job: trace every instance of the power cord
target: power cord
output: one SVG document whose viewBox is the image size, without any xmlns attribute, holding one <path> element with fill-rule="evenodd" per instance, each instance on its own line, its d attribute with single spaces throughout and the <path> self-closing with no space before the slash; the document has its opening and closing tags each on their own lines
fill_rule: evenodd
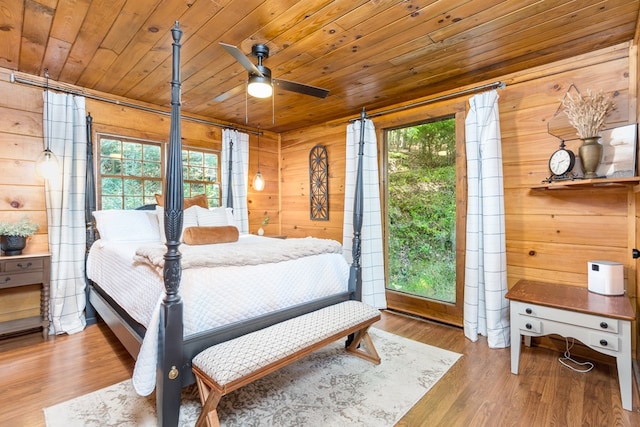
<svg viewBox="0 0 640 427">
<path fill-rule="evenodd" d="M 576 372 L 583 373 L 588 372 L 594 368 L 594 364 L 590 361 L 584 362 L 579 362 L 571 358 L 571 354 L 570 351 L 573 347 L 575 343 L 575 339 L 572 338 L 571 344 L 569 344 L 569 339 L 565 337 L 566 349 L 564 353 L 564 357 L 561 357 L 558 359 L 561 364 L 570 369 Z M 580 367 L 588 367 L 586 368 L 577 368 L 571 365 L 567 362 L 569 362 Z"/>
</svg>

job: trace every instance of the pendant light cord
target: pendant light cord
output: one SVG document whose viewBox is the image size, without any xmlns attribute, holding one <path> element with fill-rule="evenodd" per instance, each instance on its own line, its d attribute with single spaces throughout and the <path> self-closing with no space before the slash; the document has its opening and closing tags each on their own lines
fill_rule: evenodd
<svg viewBox="0 0 640 427">
<path fill-rule="evenodd" d="M 49 75 L 48 68 L 45 68 L 45 81 L 46 103 L 46 116 L 47 124 L 46 147 L 46 151 L 50 152 L 51 124 L 50 116 L 49 85 Z"/>
</svg>

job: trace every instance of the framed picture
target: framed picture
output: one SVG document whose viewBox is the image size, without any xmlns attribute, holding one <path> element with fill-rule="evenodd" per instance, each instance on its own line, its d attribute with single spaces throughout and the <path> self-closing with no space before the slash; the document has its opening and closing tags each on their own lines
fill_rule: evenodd
<svg viewBox="0 0 640 427">
<path fill-rule="evenodd" d="M 632 124 L 601 131 L 601 142 L 603 146 L 603 152 L 600 164 L 596 172 L 598 176 L 610 178 L 632 177 L 636 176 L 637 168 L 637 124 Z"/>
</svg>

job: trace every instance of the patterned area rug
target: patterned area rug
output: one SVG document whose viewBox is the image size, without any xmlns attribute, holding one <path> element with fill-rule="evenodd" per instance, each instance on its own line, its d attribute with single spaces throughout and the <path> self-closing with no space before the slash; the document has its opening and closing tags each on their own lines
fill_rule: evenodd
<svg viewBox="0 0 640 427">
<path fill-rule="evenodd" d="M 372 328 L 370 333 L 382 361 L 378 366 L 344 352 L 344 341 L 336 342 L 291 365 L 269 375 L 222 398 L 218 409 L 222 426 L 385 426 L 392 426 L 439 380 L 461 355 Z M 155 426 L 155 395 L 140 397 L 134 391 L 129 380 L 45 409 L 47 427 L 103 426 Z M 200 412 L 200 407 L 195 386 L 184 390 L 180 418 L 180 426 L 193 426 Z"/>
</svg>

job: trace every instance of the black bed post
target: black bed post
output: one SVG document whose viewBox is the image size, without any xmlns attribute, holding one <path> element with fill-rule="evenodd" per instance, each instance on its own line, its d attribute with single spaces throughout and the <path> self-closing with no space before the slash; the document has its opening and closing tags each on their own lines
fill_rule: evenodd
<svg viewBox="0 0 640 427">
<path fill-rule="evenodd" d="M 86 151 L 86 161 L 85 200 L 85 215 L 86 237 L 86 243 L 85 264 L 90 249 L 95 240 L 95 229 L 93 225 L 92 214 L 96 206 L 95 187 L 93 165 L 92 127 L 92 117 L 90 113 L 86 116 L 86 136 L 87 140 Z M 85 312 L 86 324 L 93 324 L 97 322 L 96 313 L 89 300 L 90 288 L 89 279 L 85 276 L 86 285 L 85 290 L 86 299 Z"/>
<path fill-rule="evenodd" d="M 226 203 L 227 203 L 226 207 L 233 208 L 233 189 L 232 185 L 233 169 L 233 163 L 232 159 L 233 155 L 233 139 L 230 140 L 229 149 L 228 174 L 227 199 Z"/>
<path fill-rule="evenodd" d="M 158 426 L 177 426 L 179 419 L 180 400 L 182 379 L 180 373 L 183 366 L 183 306 L 179 291 L 181 276 L 181 254 L 178 250 L 183 223 L 183 194 L 181 144 L 180 101 L 180 41 L 182 34 L 177 20 L 171 32 L 173 39 L 173 66 L 171 86 L 171 123 L 165 194 L 165 231 L 167 238 L 167 251 L 164 256 L 164 281 L 166 293 L 161 305 L 160 314 L 159 341 L 156 392 Z"/>
<path fill-rule="evenodd" d="M 366 114 L 363 107 L 361 114 L 360 138 L 359 142 L 354 201 L 353 220 L 353 224 L 354 232 L 352 244 L 352 262 L 350 270 L 349 286 L 349 290 L 352 294 L 351 298 L 360 301 L 362 300 L 362 275 L 360 262 L 361 260 L 361 234 L 363 219 L 363 165 L 364 147 L 365 125 Z"/>
</svg>

